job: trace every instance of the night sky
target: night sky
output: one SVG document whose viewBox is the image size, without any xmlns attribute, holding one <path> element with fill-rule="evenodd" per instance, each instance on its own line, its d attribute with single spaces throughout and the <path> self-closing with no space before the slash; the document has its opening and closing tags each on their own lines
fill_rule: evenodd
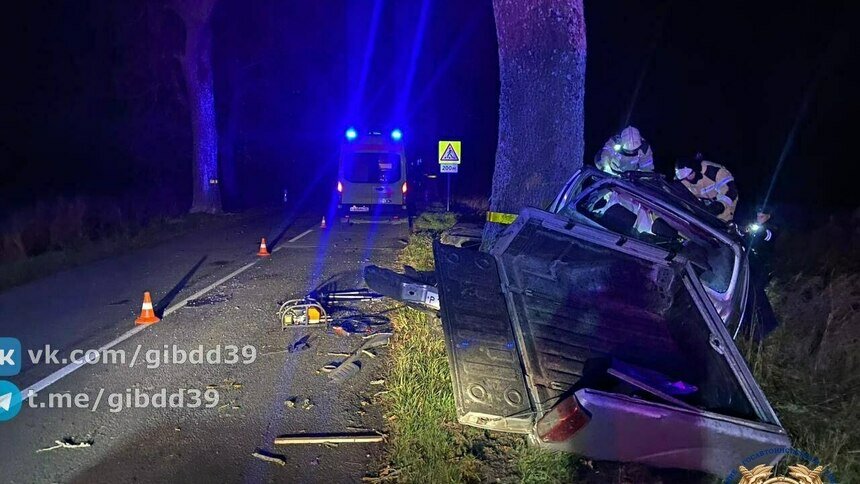
<svg viewBox="0 0 860 484">
<path fill-rule="evenodd" d="M 338 144 L 346 126 L 404 130 L 408 157 L 434 161 L 437 139 L 463 139 L 465 161 L 455 187 L 461 195 L 488 196 L 497 133 L 498 63 L 492 8 L 490 1 L 321 1 L 309 2 L 220 0 L 213 17 L 213 57 L 221 162 L 236 167 L 224 186 L 226 209 L 244 209 L 278 200 L 282 186 L 295 190 L 332 186 Z M 854 169 L 859 78 L 852 68 L 859 43 L 847 2 L 644 2 L 608 0 L 586 2 L 588 53 L 586 92 L 586 162 L 627 117 L 652 142 L 659 171 L 670 171 L 675 158 L 699 152 L 728 166 L 739 180 L 742 206 L 762 198 L 783 147 L 807 95 L 809 100 L 773 195 L 776 203 L 830 208 L 854 208 L 860 199 L 848 172 Z M 190 204 L 191 133 L 178 57 L 183 50 L 183 23 L 161 2 L 66 1 L 62 2 L 21 2 L 6 8 L 1 27 L 3 58 L 0 149 L 2 208 L 5 212 L 62 197 L 82 196 L 145 207 L 151 212 L 180 213 Z M 368 49 L 368 31 L 376 17 L 379 35 Z"/>
</svg>

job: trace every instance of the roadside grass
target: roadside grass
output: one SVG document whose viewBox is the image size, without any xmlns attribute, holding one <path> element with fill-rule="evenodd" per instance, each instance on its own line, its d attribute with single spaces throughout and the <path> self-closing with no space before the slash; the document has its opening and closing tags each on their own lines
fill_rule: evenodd
<svg viewBox="0 0 860 484">
<path fill-rule="evenodd" d="M 497 479 L 501 482 L 549 483 L 570 481 L 576 470 L 577 457 L 543 451 L 527 446 L 523 436 L 488 432 L 457 424 L 450 371 L 441 324 L 436 318 L 424 312 L 410 308 L 400 308 L 392 316 L 395 335 L 391 351 L 391 363 L 387 380 L 388 392 L 383 396 L 391 439 L 388 450 L 388 465 L 396 471 L 397 481 L 426 483 L 449 482 L 485 482 Z M 419 270 L 433 270 L 432 242 L 435 235 L 457 222 L 454 214 L 434 214 L 426 213 L 416 218 L 415 225 L 418 232 L 413 234 L 397 261 L 401 265 L 409 265 Z"/>
<path fill-rule="evenodd" d="M 761 345 L 742 341 L 741 348 L 755 376 L 789 433 L 794 447 L 819 459 L 835 476 L 839 482 L 860 482 L 860 355 L 860 257 L 855 238 L 856 222 L 842 227 L 832 224 L 802 234 L 786 235 L 777 247 L 774 259 L 779 262 L 775 278 L 767 290 L 781 324 Z"/>
<path fill-rule="evenodd" d="M 414 229 L 420 233 L 424 233 L 424 235 L 431 235 L 435 233 L 439 233 L 455 225 L 457 221 L 457 215 L 452 212 L 423 212 L 413 220 Z"/>
</svg>

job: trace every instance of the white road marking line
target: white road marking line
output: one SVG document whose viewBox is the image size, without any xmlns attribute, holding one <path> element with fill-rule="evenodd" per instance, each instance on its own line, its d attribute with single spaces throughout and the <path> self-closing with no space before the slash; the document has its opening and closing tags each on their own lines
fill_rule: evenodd
<svg viewBox="0 0 860 484">
<path fill-rule="evenodd" d="M 311 228 L 287 241 L 291 243 L 296 241 L 307 235 L 312 232 L 313 232 L 313 228 Z"/>
<path fill-rule="evenodd" d="M 314 228 L 311 228 L 292 238 L 288 240 L 288 243 L 292 243 L 298 240 L 312 232 L 313 232 Z M 287 246 L 281 245 L 280 245 L 274 249 L 273 253 L 278 251 L 286 247 Z"/>
<path fill-rule="evenodd" d="M 75 371 L 86 364 L 84 359 L 77 359 L 77 361 L 70 363 L 46 377 L 23 390 L 22 392 L 23 398 L 28 398 L 44 389 Z M 122 342 L 134 335 L 143 330 L 146 326 L 142 325 L 138 325 L 105 345 L 99 348 L 99 352 L 105 351 Z"/>
<path fill-rule="evenodd" d="M 190 300 L 196 299 L 218 286 L 231 279 L 256 264 L 259 261 L 253 261 L 241 267 L 235 271 L 220 279 L 212 284 L 174 305 L 166 309 L 161 317 L 165 317 L 187 305 Z"/>
<path fill-rule="evenodd" d="M 31 385 L 21 392 L 23 398 L 29 398 L 34 394 L 39 392 L 75 371 L 86 364 L 83 359 L 77 359 L 79 361 L 70 363 L 46 377 Z M 189 297 L 170 307 L 165 310 L 162 316 L 163 318 L 187 305 L 188 301 L 196 299 L 256 264 L 259 261 L 254 261 L 243 266 Z M 132 337 L 139 332 L 148 327 L 147 325 L 138 325 L 110 342 L 100 347 L 98 351 L 101 353 Z"/>
</svg>

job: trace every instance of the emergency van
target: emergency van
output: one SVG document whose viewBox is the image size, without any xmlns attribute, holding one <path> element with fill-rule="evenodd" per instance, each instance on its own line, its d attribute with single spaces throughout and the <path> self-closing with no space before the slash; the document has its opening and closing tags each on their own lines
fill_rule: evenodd
<svg viewBox="0 0 860 484">
<path fill-rule="evenodd" d="M 338 213 L 340 219 L 362 217 L 408 219 L 406 198 L 408 189 L 407 182 L 407 167 L 401 131 L 397 128 L 386 134 L 379 132 L 369 132 L 362 134 L 350 127 L 346 132 L 339 155 L 338 178 L 336 188 L 339 196 Z"/>
</svg>

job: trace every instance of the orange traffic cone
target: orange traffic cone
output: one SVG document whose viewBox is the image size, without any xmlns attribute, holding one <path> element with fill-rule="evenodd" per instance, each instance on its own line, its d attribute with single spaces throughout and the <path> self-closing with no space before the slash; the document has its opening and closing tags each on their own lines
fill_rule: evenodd
<svg viewBox="0 0 860 484">
<path fill-rule="evenodd" d="M 320 228 L 323 229 L 327 228 L 325 217 L 323 216 L 321 221 Z"/>
<path fill-rule="evenodd" d="M 147 325 L 156 323 L 161 320 L 155 315 L 150 293 L 147 290 L 144 294 L 141 313 L 139 317 L 135 320 L 135 324 L 140 325 Z"/>
<path fill-rule="evenodd" d="M 271 255 L 267 249 L 266 240 L 267 239 L 263 238 L 262 237 L 259 250 L 257 254 L 258 256 L 262 257 L 266 257 Z"/>
</svg>

